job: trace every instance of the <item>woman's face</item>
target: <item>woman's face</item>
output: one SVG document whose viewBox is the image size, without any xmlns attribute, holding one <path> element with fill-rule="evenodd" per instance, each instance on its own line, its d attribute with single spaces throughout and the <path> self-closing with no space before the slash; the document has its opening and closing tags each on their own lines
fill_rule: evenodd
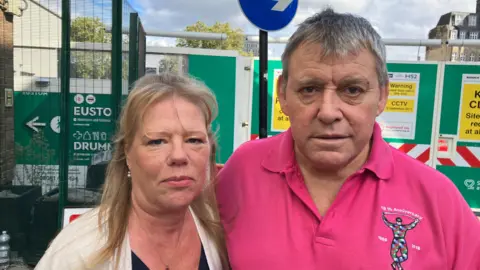
<svg viewBox="0 0 480 270">
<path fill-rule="evenodd" d="M 131 172 L 132 182 L 132 199 L 143 207 L 148 207 L 151 211 L 174 209 L 188 206 L 200 193 L 204 187 L 208 171 L 210 151 L 211 147 L 208 138 L 204 115 L 198 107 L 184 98 L 172 96 L 152 105 L 147 110 L 144 117 L 143 123 L 137 131 L 133 142 L 127 153 L 127 163 Z"/>
</svg>

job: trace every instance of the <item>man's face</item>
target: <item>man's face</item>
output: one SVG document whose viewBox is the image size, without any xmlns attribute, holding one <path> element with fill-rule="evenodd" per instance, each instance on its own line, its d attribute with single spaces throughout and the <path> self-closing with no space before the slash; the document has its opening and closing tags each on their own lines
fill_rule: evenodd
<svg viewBox="0 0 480 270">
<path fill-rule="evenodd" d="M 346 166 L 359 157 L 368 155 L 369 143 L 376 117 L 384 110 L 388 93 L 388 88 L 379 86 L 375 58 L 370 52 L 364 50 L 355 55 L 350 55 L 340 59 L 328 57 L 324 59 L 320 58 L 321 49 L 319 45 L 314 43 L 300 46 L 291 55 L 289 65 L 289 76 L 287 82 L 281 77 L 278 81 L 277 93 L 283 112 L 290 117 L 292 134 L 295 141 L 296 155 L 299 162 L 305 161 L 316 168 L 330 170 L 337 170 Z M 281 86 L 286 83 L 286 90 Z"/>
</svg>

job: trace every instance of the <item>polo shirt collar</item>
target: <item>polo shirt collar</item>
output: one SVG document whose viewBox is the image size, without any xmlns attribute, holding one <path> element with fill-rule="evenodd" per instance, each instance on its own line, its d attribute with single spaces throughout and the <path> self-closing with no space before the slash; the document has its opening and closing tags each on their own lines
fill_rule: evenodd
<svg viewBox="0 0 480 270">
<path fill-rule="evenodd" d="M 359 172 L 363 172 L 364 170 L 368 170 L 375 174 L 377 178 L 385 180 L 391 178 L 394 169 L 394 165 L 391 148 L 387 142 L 382 138 L 381 129 L 377 122 L 376 124 L 375 122 L 372 139 L 372 146 L 370 151 L 368 160 L 367 161 Z M 294 151 L 294 145 L 291 128 L 279 135 L 279 143 L 272 145 L 270 152 L 262 161 L 262 166 L 267 170 L 278 173 L 291 171 L 295 166 L 296 163 Z"/>
</svg>

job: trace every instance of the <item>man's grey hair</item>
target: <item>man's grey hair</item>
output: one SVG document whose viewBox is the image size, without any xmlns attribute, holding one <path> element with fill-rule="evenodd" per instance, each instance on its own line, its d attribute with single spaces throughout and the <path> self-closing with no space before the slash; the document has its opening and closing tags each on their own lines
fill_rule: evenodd
<svg viewBox="0 0 480 270">
<path fill-rule="evenodd" d="M 321 58 L 330 56 L 337 57 L 343 57 L 349 54 L 355 54 L 364 49 L 370 51 L 376 59 L 376 71 L 380 87 L 385 87 L 388 83 L 388 74 L 386 66 L 386 48 L 380 36 L 365 18 L 345 13 L 336 13 L 332 8 L 328 8 L 314 15 L 304 21 L 290 38 L 282 55 L 283 75 L 285 82 L 288 80 L 288 69 L 290 59 L 293 53 L 300 45 L 307 44 L 318 44 L 321 49 Z"/>
</svg>

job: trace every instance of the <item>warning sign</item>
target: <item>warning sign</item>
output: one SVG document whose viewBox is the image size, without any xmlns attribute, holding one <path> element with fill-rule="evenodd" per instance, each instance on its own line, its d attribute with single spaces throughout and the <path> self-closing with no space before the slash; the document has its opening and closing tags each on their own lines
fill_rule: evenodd
<svg viewBox="0 0 480 270">
<path fill-rule="evenodd" d="M 382 135 L 384 138 L 395 139 L 415 139 L 415 132 L 417 112 L 418 94 L 418 87 L 420 80 L 420 73 L 415 73 L 389 72 L 389 97 L 384 112 L 376 119 L 382 128 Z"/>
<path fill-rule="evenodd" d="M 414 110 L 414 100 L 408 99 L 389 99 L 386 106 L 385 112 L 403 112 L 412 113 Z"/>
<path fill-rule="evenodd" d="M 416 83 L 412 82 L 390 82 L 390 96 L 409 96 L 414 97 L 416 94 L 416 87 L 417 89 Z"/>
<path fill-rule="evenodd" d="M 462 84 L 461 99 L 459 117 L 459 125 L 458 135 L 459 141 L 469 141 L 480 142 L 480 75 L 474 75 L 464 74 L 463 77 Z"/>
<path fill-rule="evenodd" d="M 449 149 L 447 140 L 445 139 L 439 139 L 438 142 L 438 149 L 436 149 L 440 152 L 448 152 Z"/>
<path fill-rule="evenodd" d="M 271 131 L 280 132 L 287 130 L 290 126 L 289 118 L 285 115 L 281 109 L 280 103 L 277 96 L 277 82 L 279 77 L 282 73 L 282 69 L 275 69 L 274 72 L 274 79 L 273 86 L 272 101 L 273 107 L 272 105 Z"/>
</svg>

